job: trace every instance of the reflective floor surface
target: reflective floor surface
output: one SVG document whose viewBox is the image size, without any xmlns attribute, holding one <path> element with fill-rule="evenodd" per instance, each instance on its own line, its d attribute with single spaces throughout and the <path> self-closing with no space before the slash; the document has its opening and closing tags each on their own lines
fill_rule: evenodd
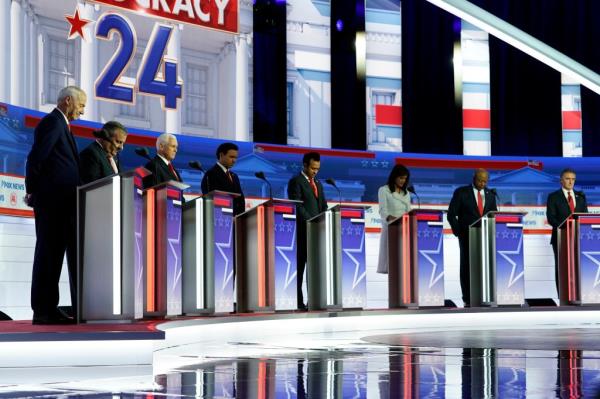
<svg viewBox="0 0 600 399">
<path fill-rule="evenodd" d="M 0 387 L 0 398 L 12 397 L 163 398 L 195 397 L 200 398 L 477 398 L 559 398 L 600 397 L 600 351 L 476 348 L 405 347 L 360 342 L 348 343 L 342 348 L 299 348 L 293 353 L 273 355 L 275 347 L 254 347 L 253 351 L 264 352 L 266 356 L 212 358 L 183 366 L 165 374 L 120 379 L 116 376 L 102 380 L 74 383 L 58 383 L 36 386 Z M 478 331 L 477 336 L 494 335 L 494 331 Z M 257 346 L 250 343 L 232 343 L 232 346 Z"/>
</svg>

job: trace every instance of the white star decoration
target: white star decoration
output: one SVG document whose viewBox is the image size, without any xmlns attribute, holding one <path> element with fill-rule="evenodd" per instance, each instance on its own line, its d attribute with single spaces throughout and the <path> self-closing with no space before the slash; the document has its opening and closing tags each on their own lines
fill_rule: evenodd
<svg viewBox="0 0 600 399">
<path fill-rule="evenodd" d="M 222 283 L 221 290 L 224 290 L 229 282 L 233 276 L 233 270 L 229 271 L 229 260 L 225 253 L 224 248 L 227 249 L 231 248 L 232 237 L 233 233 L 233 229 L 229 225 L 229 238 L 227 243 L 223 243 L 215 242 L 217 249 L 223 258 L 225 262 L 225 264 Z"/>
<path fill-rule="evenodd" d="M 523 242 L 523 235 L 520 235 L 519 242 L 516 250 L 509 251 L 509 250 L 502 251 L 498 249 L 497 253 L 505 259 L 512 267 L 511 274 L 508 283 L 507 288 L 510 288 L 514 284 L 521 278 L 524 276 L 524 271 L 520 272 L 519 274 L 515 276 L 517 265 L 517 263 L 512 260 L 509 256 L 512 255 L 518 255 L 521 253 L 521 249 Z"/>
<path fill-rule="evenodd" d="M 352 289 L 356 288 L 361 281 L 366 277 L 366 270 L 361 274 L 359 276 L 360 270 L 360 262 L 351 254 L 354 253 L 362 254 L 365 240 L 364 233 L 364 229 L 363 227 L 360 242 L 360 247 L 356 248 L 343 249 L 343 251 L 351 260 L 355 264 L 355 268 L 353 280 Z"/>
<path fill-rule="evenodd" d="M 178 252 L 175 247 L 180 247 L 181 231 L 181 219 L 175 220 L 175 217 L 171 222 L 178 222 L 177 231 L 178 233 L 177 238 L 173 239 L 169 238 L 168 241 L 169 246 L 175 260 L 173 267 L 173 273 L 174 273 L 172 277 L 173 281 L 171 288 L 171 292 L 175 292 L 176 287 L 180 280 L 182 271 L 181 267 L 178 267 L 179 261 L 178 256 Z"/>
<path fill-rule="evenodd" d="M 443 241 L 443 237 L 441 234 L 438 239 L 437 248 L 434 250 L 419 250 L 419 253 L 424 257 L 431 263 L 432 267 L 432 272 L 430 277 L 429 286 L 430 290 L 444 275 L 443 269 L 436 277 L 436 273 L 438 264 L 430 255 L 440 255 Z"/>
<path fill-rule="evenodd" d="M 592 261 L 597 267 L 595 279 L 593 284 L 593 288 L 596 288 L 600 283 L 600 261 L 596 258 L 593 256 L 598 256 L 600 255 L 600 251 L 582 251 L 582 254 Z"/>
<path fill-rule="evenodd" d="M 287 264 L 286 275 L 285 280 L 284 289 L 287 289 L 290 284 L 295 280 L 297 272 L 295 271 L 291 272 L 291 262 L 289 258 L 285 255 L 284 251 L 287 252 L 293 251 L 294 247 L 296 233 L 296 229 L 294 227 L 292 239 L 289 246 L 276 246 L 275 248 L 280 254 L 283 258 Z"/>
</svg>

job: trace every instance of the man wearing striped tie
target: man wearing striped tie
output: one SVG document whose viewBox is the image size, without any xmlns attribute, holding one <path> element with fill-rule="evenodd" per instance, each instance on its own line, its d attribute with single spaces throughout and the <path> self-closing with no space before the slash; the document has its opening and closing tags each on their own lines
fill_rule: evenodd
<svg viewBox="0 0 600 399">
<path fill-rule="evenodd" d="M 553 249 L 555 264 L 555 279 L 557 290 L 559 289 L 558 264 L 558 252 L 557 229 L 572 213 L 579 212 L 588 212 L 586 198 L 583 192 L 574 190 L 574 186 L 576 178 L 576 174 L 573 169 L 567 168 L 560 173 L 560 180 L 561 188 L 549 194 L 547 201 L 547 207 L 546 214 L 548 223 L 552 226 L 551 244 Z"/>
<path fill-rule="evenodd" d="M 447 217 L 454 235 L 458 237 L 460 250 L 460 281 L 463 300 L 465 307 L 470 307 L 470 273 L 469 250 L 469 226 L 475 222 L 488 212 L 493 211 L 497 211 L 496 199 L 494 193 L 486 187 L 489 179 L 489 173 L 484 169 L 477 169 L 474 173 L 471 185 L 460 187 L 455 190 L 449 205 Z"/>
</svg>

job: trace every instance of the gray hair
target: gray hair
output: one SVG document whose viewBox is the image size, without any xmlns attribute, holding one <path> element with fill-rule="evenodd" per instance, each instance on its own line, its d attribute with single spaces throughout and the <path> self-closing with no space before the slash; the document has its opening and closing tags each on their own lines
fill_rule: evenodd
<svg viewBox="0 0 600 399">
<path fill-rule="evenodd" d="M 80 99 L 82 95 L 85 95 L 85 92 L 80 88 L 76 86 L 67 86 L 60 90 L 60 91 L 57 98 L 57 104 L 63 101 L 66 97 L 70 97 Z"/>
<path fill-rule="evenodd" d="M 163 133 L 159 136 L 158 137 L 156 143 L 156 149 L 159 150 L 160 148 L 160 144 L 168 144 L 168 143 L 172 137 L 176 142 L 177 140 L 176 136 L 170 133 Z"/>
</svg>

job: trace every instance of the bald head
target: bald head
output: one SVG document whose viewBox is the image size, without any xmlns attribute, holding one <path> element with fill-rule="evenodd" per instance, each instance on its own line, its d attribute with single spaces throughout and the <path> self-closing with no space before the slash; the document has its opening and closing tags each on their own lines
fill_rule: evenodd
<svg viewBox="0 0 600 399">
<path fill-rule="evenodd" d="M 489 179 L 489 175 L 487 171 L 487 170 L 481 168 L 474 170 L 473 181 L 473 185 L 479 190 L 480 190 L 484 189 L 487 185 Z"/>
</svg>

